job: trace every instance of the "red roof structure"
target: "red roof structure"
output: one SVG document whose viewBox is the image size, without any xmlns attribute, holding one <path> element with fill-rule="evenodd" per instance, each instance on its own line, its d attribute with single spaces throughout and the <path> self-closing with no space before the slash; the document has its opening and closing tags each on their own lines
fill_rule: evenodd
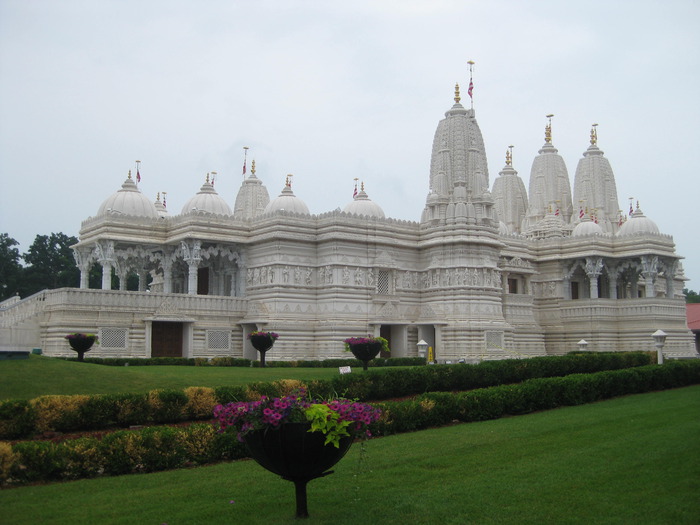
<svg viewBox="0 0 700 525">
<path fill-rule="evenodd" d="M 700 332 L 700 303 L 690 304 L 686 304 L 686 310 L 687 324 L 689 329 L 694 332 Z"/>
</svg>

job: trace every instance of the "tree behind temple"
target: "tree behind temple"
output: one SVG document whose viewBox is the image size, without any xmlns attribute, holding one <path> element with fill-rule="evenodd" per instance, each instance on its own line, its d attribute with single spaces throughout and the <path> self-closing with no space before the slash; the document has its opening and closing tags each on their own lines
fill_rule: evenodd
<svg viewBox="0 0 700 525">
<path fill-rule="evenodd" d="M 75 264 L 73 253 L 70 247 L 78 242 L 78 238 L 60 233 L 52 233 L 48 235 L 37 235 L 28 252 L 22 256 L 27 265 L 22 272 L 22 281 L 20 285 L 20 296 L 25 297 L 45 289 L 50 289 L 64 287 L 76 287 L 79 283 L 80 273 Z"/>
<path fill-rule="evenodd" d="M 15 240 L 6 233 L 0 234 L 0 302 L 17 294 L 19 290 L 20 277 L 23 269 L 20 263 L 20 256 L 18 248 L 14 248 L 20 244 Z"/>
</svg>

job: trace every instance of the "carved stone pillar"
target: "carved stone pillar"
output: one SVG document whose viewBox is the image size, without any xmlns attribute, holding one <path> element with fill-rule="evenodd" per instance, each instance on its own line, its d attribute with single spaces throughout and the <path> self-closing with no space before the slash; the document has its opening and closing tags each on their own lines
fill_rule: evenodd
<svg viewBox="0 0 700 525">
<path fill-rule="evenodd" d="M 610 290 L 610 299 L 617 299 L 618 297 L 617 282 L 618 284 L 618 269 L 617 265 L 610 267 L 609 265 L 607 273 L 609 282 Z"/>
<path fill-rule="evenodd" d="M 598 277 L 602 274 L 603 262 L 602 257 L 587 257 L 586 260 L 585 270 L 589 279 L 590 291 L 590 299 L 598 298 Z"/>
<path fill-rule="evenodd" d="M 197 270 L 202 259 L 201 254 L 201 241 L 197 240 L 189 243 L 182 241 L 181 245 L 183 256 L 183 260 L 188 264 L 188 286 L 187 293 L 193 295 L 197 293 Z"/>
<path fill-rule="evenodd" d="M 139 270 L 138 275 L 138 290 L 141 291 L 146 291 L 147 287 L 147 271 L 143 268 Z"/>
<path fill-rule="evenodd" d="M 111 290 L 111 271 L 115 263 L 114 254 L 114 241 L 99 241 L 97 244 L 95 249 L 98 263 L 102 266 L 102 290 Z"/>
<path fill-rule="evenodd" d="M 666 265 L 666 270 L 665 274 L 666 280 L 666 296 L 669 298 L 675 298 L 675 276 L 678 264 L 678 260 L 676 260 Z"/>
<path fill-rule="evenodd" d="M 89 272 L 92 260 L 91 261 L 90 254 L 80 250 L 74 249 L 73 253 L 76 264 L 80 271 L 80 279 L 79 286 L 81 289 L 85 289 L 89 288 Z"/>
<path fill-rule="evenodd" d="M 654 286 L 654 282 L 658 272 L 658 256 L 641 256 L 642 270 L 641 274 L 645 281 L 645 297 L 654 297 L 655 293 Z"/>
</svg>

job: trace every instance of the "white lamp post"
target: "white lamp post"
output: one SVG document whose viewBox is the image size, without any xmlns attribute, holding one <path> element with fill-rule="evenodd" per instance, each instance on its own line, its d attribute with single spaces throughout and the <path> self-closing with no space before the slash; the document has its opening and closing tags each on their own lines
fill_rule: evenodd
<svg viewBox="0 0 700 525">
<path fill-rule="evenodd" d="M 657 351 L 657 360 L 658 364 L 663 364 L 664 360 L 662 351 L 664 346 L 667 335 L 666 333 L 659 329 L 651 335 L 654 340 Z"/>
<path fill-rule="evenodd" d="M 578 347 L 580 351 L 586 351 L 587 349 L 588 342 L 584 339 L 581 339 L 577 344 Z"/>
<path fill-rule="evenodd" d="M 417 344 L 419 357 L 426 359 L 427 351 L 429 344 L 423 340 L 420 340 Z"/>
</svg>

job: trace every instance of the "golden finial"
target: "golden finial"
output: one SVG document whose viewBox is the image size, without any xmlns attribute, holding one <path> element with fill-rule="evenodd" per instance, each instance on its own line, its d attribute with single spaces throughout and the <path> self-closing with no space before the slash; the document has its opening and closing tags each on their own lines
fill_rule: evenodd
<svg viewBox="0 0 700 525">
<path fill-rule="evenodd" d="M 545 128 L 545 142 L 547 143 L 551 143 L 552 141 L 552 131 L 551 120 L 554 115 L 553 114 L 549 114 L 545 116 L 548 118 L 548 123 Z"/>
<path fill-rule="evenodd" d="M 157 195 L 157 202 L 160 202 L 160 192 L 158 192 Z"/>
<path fill-rule="evenodd" d="M 455 103 L 459 103 L 461 99 L 460 94 L 460 90 L 459 85 L 457 82 L 455 85 L 455 95 L 454 99 Z"/>
<path fill-rule="evenodd" d="M 511 145 L 507 148 L 509 148 L 506 153 L 506 164 L 507 166 L 511 166 L 512 164 L 512 151 L 514 146 L 512 145 Z"/>
<path fill-rule="evenodd" d="M 132 178 L 131 174 L 131 170 L 129 170 L 128 173 L 128 179 L 131 179 Z"/>
<path fill-rule="evenodd" d="M 595 123 L 591 125 L 593 126 L 592 127 L 590 135 L 590 144 L 593 146 L 597 144 L 597 130 L 596 128 L 599 124 Z"/>
<path fill-rule="evenodd" d="M 211 174 L 207 173 L 206 176 L 206 183 L 208 184 L 210 181 L 209 175 Z"/>
<path fill-rule="evenodd" d="M 364 191 L 364 181 L 362 181 L 361 184 L 361 191 L 365 192 Z"/>
<path fill-rule="evenodd" d="M 251 168 L 251 172 L 254 176 L 256 172 L 255 161 L 253 158 Z"/>
</svg>

